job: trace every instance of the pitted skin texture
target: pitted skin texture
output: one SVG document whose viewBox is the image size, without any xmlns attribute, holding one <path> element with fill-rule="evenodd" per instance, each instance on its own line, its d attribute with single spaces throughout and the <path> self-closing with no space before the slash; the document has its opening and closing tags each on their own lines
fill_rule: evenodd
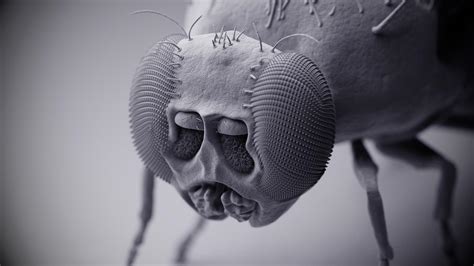
<svg viewBox="0 0 474 266">
<path fill-rule="evenodd" d="M 268 3 L 281 1 L 252 0 L 236 1 L 199 1 L 193 3 L 188 10 L 186 25 L 202 13 L 206 18 L 194 28 L 194 33 L 207 33 L 212 29 L 212 25 L 231 27 L 241 27 L 255 21 L 263 41 L 268 44 L 273 44 L 286 35 L 297 33 L 308 34 L 320 40 L 319 44 L 304 38 L 292 38 L 284 41 L 277 47 L 283 51 L 293 51 L 304 54 L 313 60 L 325 75 L 334 97 L 337 117 L 336 126 L 336 142 L 360 138 L 408 138 L 413 136 L 441 113 L 447 114 L 461 97 L 465 78 L 463 73 L 449 68 L 441 64 L 436 56 L 436 12 L 425 10 L 416 5 L 416 1 L 407 1 L 404 7 L 396 14 L 379 35 L 373 34 L 370 29 L 384 19 L 396 6 L 398 2 L 389 7 L 381 0 L 360 0 L 364 13 L 360 13 L 355 0 L 337 1 L 322 0 L 306 5 L 301 1 L 290 0 L 284 10 L 284 19 L 278 20 L 278 5 L 270 27 L 265 27 L 269 20 Z M 322 24 L 319 28 L 316 13 L 320 16 Z M 315 13 L 309 14 L 311 4 L 315 9 Z M 334 6 L 334 15 L 329 15 Z M 255 34 L 251 31 L 250 36 L 256 38 Z"/>
<path fill-rule="evenodd" d="M 228 40 L 225 50 L 223 47 L 223 40 L 214 47 L 211 42 L 214 38 L 214 33 L 194 36 L 192 41 L 184 39 L 177 44 L 182 50 L 181 54 L 185 59 L 180 63 L 184 66 L 179 69 L 177 74 L 182 83 L 178 88 L 177 93 L 181 94 L 181 98 L 173 106 L 182 110 L 188 109 L 193 110 L 197 105 L 200 109 L 200 114 L 207 113 L 221 114 L 225 113 L 227 117 L 235 119 L 241 119 L 249 116 L 249 111 L 241 107 L 243 103 L 248 103 L 249 95 L 244 93 L 244 89 L 252 87 L 255 82 L 250 78 L 250 74 L 258 76 L 263 66 L 251 72 L 250 67 L 259 64 L 260 59 L 264 59 L 265 63 L 279 53 L 278 49 L 274 54 L 270 52 L 270 46 L 264 45 L 265 52 L 260 52 L 258 42 L 254 39 L 250 38 L 244 34 L 238 39 L 241 41 L 233 41 L 233 46 L 228 46 Z M 233 31 L 226 32 L 232 40 Z M 237 36 L 241 32 L 236 32 Z M 207 105 L 202 105 L 204 101 Z"/>
</svg>

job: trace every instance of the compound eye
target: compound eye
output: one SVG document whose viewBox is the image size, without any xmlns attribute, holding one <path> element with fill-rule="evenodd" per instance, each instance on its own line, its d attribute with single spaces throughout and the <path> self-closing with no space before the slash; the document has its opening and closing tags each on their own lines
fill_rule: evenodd
<svg viewBox="0 0 474 266">
<path fill-rule="evenodd" d="M 253 170 L 254 166 L 254 162 L 252 158 L 246 149 L 247 135 L 248 137 L 246 124 L 241 121 L 224 118 L 219 122 L 217 129 L 220 141 L 224 156 L 226 160 L 233 169 L 239 172 L 244 173 L 249 173 Z"/>
<path fill-rule="evenodd" d="M 175 117 L 175 124 L 177 125 L 178 137 L 172 148 L 174 155 L 178 158 L 185 160 L 189 160 L 193 158 L 199 151 L 203 141 L 204 133 L 204 128 L 202 119 L 197 113 L 191 112 L 179 112 Z"/>
</svg>

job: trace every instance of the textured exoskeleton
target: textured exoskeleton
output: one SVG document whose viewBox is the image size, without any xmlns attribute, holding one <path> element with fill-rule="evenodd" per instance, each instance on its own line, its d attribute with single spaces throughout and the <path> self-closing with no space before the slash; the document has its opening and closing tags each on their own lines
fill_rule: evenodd
<svg viewBox="0 0 474 266">
<path fill-rule="evenodd" d="M 191 36 L 190 31 L 168 37 L 156 44 L 142 60 L 133 83 L 130 104 L 131 124 L 135 145 L 147 168 L 146 177 L 158 176 L 173 185 L 187 202 L 202 216 L 209 219 L 221 219 L 230 216 L 240 221 L 249 221 L 252 226 L 263 226 L 274 222 L 305 192 L 313 186 L 323 174 L 330 157 L 334 143 L 351 140 L 356 174 L 367 194 L 369 212 L 379 248 L 381 263 L 386 264 L 393 256 L 386 230 L 382 200 L 377 183 L 377 168 L 360 139 L 369 138 L 376 140 L 380 150 L 395 156 L 409 152 L 412 162 L 423 162 L 421 167 L 432 166 L 441 169 L 440 193 L 435 214 L 446 237 L 450 239 L 448 222 L 455 175 L 451 163 L 416 139 L 416 134 L 430 124 L 455 114 L 473 115 L 470 64 L 460 60 L 447 64 L 440 60 L 440 45 L 436 38 L 439 27 L 433 1 L 402 1 L 389 7 L 391 1 L 370 0 L 324 1 L 300 1 L 280 0 L 248 1 L 198 1 L 189 8 L 187 25 L 194 26 L 198 15 L 204 14 L 204 18 L 193 28 L 196 35 Z M 150 215 L 150 207 L 144 208 L 142 234 Z M 450 261 L 456 263 L 451 251 L 446 253 Z M 135 242 L 136 246 L 142 241 L 140 233 Z M 146 188 L 150 193 L 150 184 Z"/>
</svg>

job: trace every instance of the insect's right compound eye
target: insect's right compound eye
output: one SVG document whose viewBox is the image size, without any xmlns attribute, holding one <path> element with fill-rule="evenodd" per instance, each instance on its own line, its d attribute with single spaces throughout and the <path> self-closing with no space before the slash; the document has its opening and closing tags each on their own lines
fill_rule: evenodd
<svg viewBox="0 0 474 266">
<path fill-rule="evenodd" d="M 335 133 L 335 111 L 331 93 L 323 74 L 312 60 L 302 55 L 293 53 L 283 53 L 273 58 L 259 77 L 252 94 L 251 101 L 251 109 L 255 124 L 255 128 L 252 137 L 257 154 L 265 170 L 259 186 L 265 194 L 276 200 L 287 200 L 299 196 L 315 184 L 323 174 L 330 157 L 334 143 Z"/>
<path fill-rule="evenodd" d="M 185 160 L 189 160 L 193 158 L 199 151 L 203 141 L 204 135 L 204 129 L 202 120 L 198 113 L 191 112 L 179 112 L 175 117 L 175 121 L 177 128 L 178 137 L 176 141 L 172 146 L 172 150 L 174 154 L 177 158 Z"/>
</svg>

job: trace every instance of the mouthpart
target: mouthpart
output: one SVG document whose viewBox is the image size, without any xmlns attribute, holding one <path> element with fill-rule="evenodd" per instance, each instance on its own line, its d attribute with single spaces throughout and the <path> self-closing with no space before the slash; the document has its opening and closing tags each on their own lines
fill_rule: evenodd
<svg viewBox="0 0 474 266">
<path fill-rule="evenodd" d="M 258 205 L 257 202 L 243 197 L 238 193 L 224 184 L 218 183 L 202 183 L 192 187 L 188 190 L 188 194 L 197 211 L 204 217 L 208 219 L 221 220 L 229 216 L 240 222 L 248 221 L 252 216 L 256 210 Z"/>
</svg>

